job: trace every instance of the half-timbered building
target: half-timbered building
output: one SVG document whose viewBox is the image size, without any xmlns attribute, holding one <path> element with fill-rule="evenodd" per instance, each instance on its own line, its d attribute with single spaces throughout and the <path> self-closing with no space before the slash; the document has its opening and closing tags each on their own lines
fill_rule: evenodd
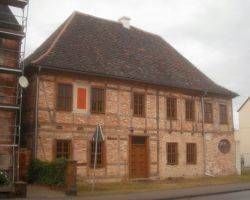
<svg viewBox="0 0 250 200">
<path fill-rule="evenodd" d="M 235 143 L 233 133 L 233 122 L 232 99 L 236 94 L 216 84 L 160 37 L 129 25 L 129 19 L 124 17 L 117 22 L 106 20 L 81 13 L 75 12 L 36 50 L 26 59 L 26 73 L 29 77 L 30 87 L 26 90 L 25 101 L 25 110 L 26 116 L 24 122 L 27 146 L 32 150 L 34 158 L 50 161 L 62 157 L 77 161 L 78 177 L 91 178 L 93 174 L 94 156 L 97 151 L 96 176 L 102 180 L 118 180 L 127 179 L 214 175 L 223 175 L 235 173 Z M 98 123 L 102 128 L 104 140 L 98 141 L 98 147 L 96 151 L 92 138 Z"/>
</svg>

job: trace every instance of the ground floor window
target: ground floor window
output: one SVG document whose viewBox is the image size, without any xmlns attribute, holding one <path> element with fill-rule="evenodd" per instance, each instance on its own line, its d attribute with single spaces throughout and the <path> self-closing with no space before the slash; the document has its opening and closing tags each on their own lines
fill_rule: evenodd
<svg viewBox="0 0 250 200">
<path fill-rule="evenodd" d="M 187 143 L 186 146 L 186 160 L 187 164 L 196 164 L 197 160 L 197 147 L 195 143 Z"/>
<path fill-rule="evenodd" d="M 176 143 L 167 143 L 166 147 L 167 151 L 167 164 L 170 165 L 177 165 L 178 163 L 178 144 Z"/>
<path fill-rule="evenodd" d="M 69 140 L 56 140 L 56 153 L 55 157 L 57 158 L 61 158 L 70 159 L 71 157 L 71 141 Z"/>
<path fill-rule="evenodd" d="M 91 156 L 90 161 L 91 167 L 94 167 L 95 161 L 95 154 L 96 156 L 96 168 L 100 168 L 104 167 L 104 143 L 103 141 L 99 141 L 98 140 L 97 145 L 95 141 L 91 141 Z"/>
</svg>

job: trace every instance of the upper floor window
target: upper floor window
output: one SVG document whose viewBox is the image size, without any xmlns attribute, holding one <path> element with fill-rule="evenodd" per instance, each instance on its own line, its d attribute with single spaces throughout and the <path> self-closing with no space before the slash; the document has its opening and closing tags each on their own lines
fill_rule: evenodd
<svg viewBox="0 0 250 200">
<path fill-rule="evenodd" d="M 212 103 L 205 102 L 204 109 L 204 122 L 207 123 L 212 123 L 213 121 L 213 112 Z"/>
<path fill-rule="evenodd" d="M 167 164 L 172 165 L 177 165 L 178 163 L 178 144 L 176 143 L 167 143 L 166 147 L 167 149 L 166 148 L 167 154 Z"/>
<path fill-rule="evenodd" d="M 219 108 L 220 116 L 219 114 L 220 120 L 220 124 L 227 124 L 228 122 L 227 107 L 226 105 L 222 104 L 220 104 Z"/>
<path fill-rule="evenodd" d="M 186 120 L 189 121 L 194 121 L 195 119 L 195 113 L 194 100 L 187 99 L 185 102 L 185 106 L 186 110 L 185 109 L 186 113 L 185 111 L 186 116 Z"/>
<path fill-rule="evenodd" d="M 186 160 L 187 164 L 196 164 L 197 160 L 197 147 L 195 143 L 187 143 L 186 146 Z"/>
<path fill-rule="evenodd" d="M 56 140 L 56 153 L 55 158 L 61 158 L 70 159 L 71 157 L 71 141 L 69 140 Z"/>
<path fill-rule="evenodd" d="M 64 111 L 72 111 L 72 100 L 73 94 L 72 88 L 73 88 L 71 84 L 66 84 L 60 83 L 58 84 L 57 101 L 57 110 Z"/>
<path fill-rule="evenodd" d="M 133 112 L 134 116 L 139 117 L 144 117 L 145 115 L 145 95 L 141 93 L 134 93 L 133 96 Z"/>
<path fill-rule="evenodd" d="M 94 167 L 94 164 L 96 168 L 99 168 L 104 167 L 104 160 L 105 156 L 104 151 L 105 153 L 104 148 L 104 142 L 102 141 L 91 141 L 91 148 L 90 163 L 91 167 Z"/>
<path fill-rule="evenodd" d="M 91 93 L 91 111 L 94 113 L 105 113 L 105 89 L 101 88 L 92 88 Z"/>
<path fill-rule="evenodd" d="M 170 98 L 167 98 L 167 119 L 177 119 L 177 99 L 172 97 L 168 97 Z"/>
</svg>

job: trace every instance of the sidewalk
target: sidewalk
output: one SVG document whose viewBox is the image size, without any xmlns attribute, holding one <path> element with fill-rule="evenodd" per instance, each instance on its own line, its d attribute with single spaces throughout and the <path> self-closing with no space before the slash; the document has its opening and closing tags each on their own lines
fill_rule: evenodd
<svg viewBox="0 0 250 200">
<path fill-rule="evenodd" d="M 84 200 L 101 200 L 105 199 L 112 200 L 167 200 L 174 199 L 187 198 L 201 196 L 205 196 L 219 194 L 237 192 L 241 191 L 250 190 L 250 183 L 246 183 L 248 184 L 240 184 L 218 185 L 214 186 L 198 187 L 186 189 L 169 190 L 161 191 L 155 191 L 149 192 L 133 193 L 127 194 L 113 195 L 90 197 L 84 197 Z"/>
<path fill-rule="evenodd" d="M 101 200 L 105 199 L 112 200 L 164 200 L 177 199 L 195 197 L 200 196 L 204 196 L 220 194 L 228 193 L 237 192 L 248 190 L 250 190 L 250 183 L 246 183 L 242 184 L 237 184 L 217 185 L 213 186 L 199 187 L 183 189 L 169 190 L 165 190 L 146 192 L 137 192 L 126 194 L 103 195 L 95 196 L 83 196 L 71 197 L 65 196 L 64 192 L 58 191 L 54 191 L 49 189 L 45 187 L 35 186 L 29 186 L 28 191 L 28 199 L 44 199 L 42 200 L 49 199 L 69 199 L 76 200 L 80 199 L 89 200 Z"/>
</svg>

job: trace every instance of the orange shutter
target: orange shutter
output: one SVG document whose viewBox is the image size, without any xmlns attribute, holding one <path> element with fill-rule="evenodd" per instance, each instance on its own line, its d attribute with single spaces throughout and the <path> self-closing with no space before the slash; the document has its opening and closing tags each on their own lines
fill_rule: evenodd
<svg viewBox="0 0 250 200">
<path fill-rule="evenodd" d="M 86 109 L 86 88 L 78 88 L 77 91 L 77 109 Z"/>
</svg>

